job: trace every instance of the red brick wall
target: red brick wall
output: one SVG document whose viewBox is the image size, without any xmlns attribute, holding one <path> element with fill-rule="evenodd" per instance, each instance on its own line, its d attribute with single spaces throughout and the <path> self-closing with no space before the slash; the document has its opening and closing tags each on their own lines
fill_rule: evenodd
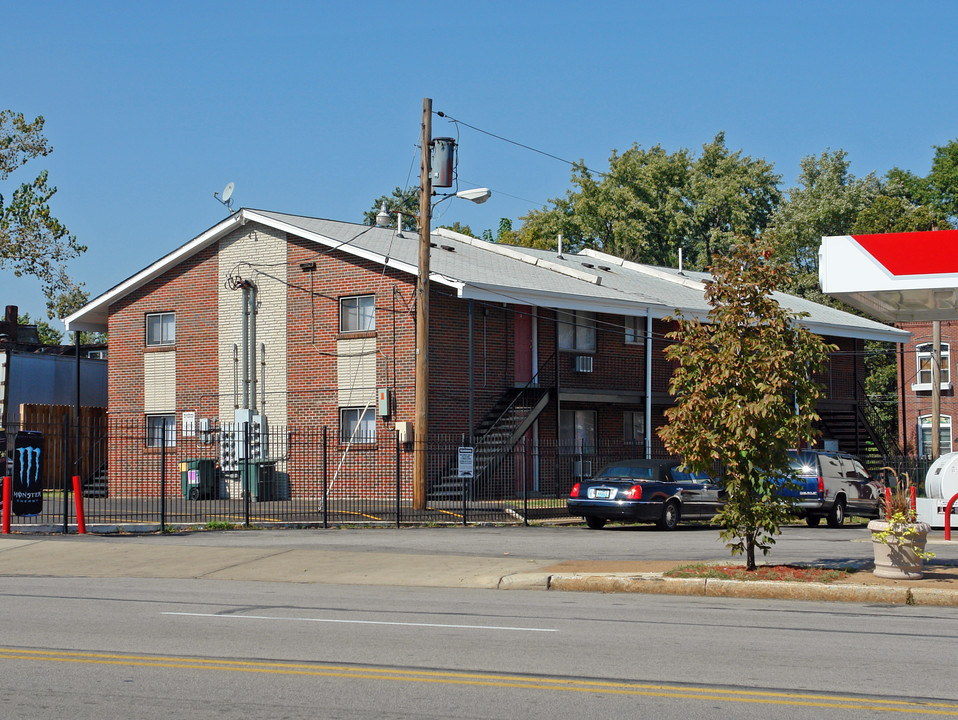
<svg viewBox="0 0 958 720">
<path fill-rule="evenodd" d="M 913 333 L 910 342 L 904 345 L 904 351 L 898 355 L 899 391 L 900 402 L 904 405 L 905 417 L 903 427 L 901 420 L 901 407 L 899 407 L 899 432 L 900 442 L 907 445 L 907 452 L 915 455 L 918 451 L 918 417 L 931 415 L 931 390 L 918 391 L 911 388 L 918 382 L 917 373 L 917 359 L 916 346 L 932 342 L 933 332 L 931 322 L 899 323 L 900 327 Z M 952 451 L 958 448 L 955 436 L 958 431 L 958 397 L 955 392 L 956 374 L 956 360 L 958 360 L 958 322 L 941 321 L 941 343 L 949 345 L 949 364 L 951 389 L 941 391 L 940 414 L 952 418 Z M 904 368 L 904 380 L 902 384 L 902 363 Z M 941 452 L 948 451 L 946 446 Z"/>
<path fill-rule="evenodd" d="M 217 413 L 217 310 L 218 278 L 214 244 L 183 262 L 111 306 L 108 325 L 110 342 L 109 377 L 109 415 L 111 422 L 129 423 L 130 430 L 144 426 L 143 361 L 145 352 L 170 352 L 167 348 L 145 349 L 145 319 L 147 313 L 176 312 L 176 393 L 177 427 L 181 426 L 181 411 L 185 409 L 215 417 Z M 123 485 L 123 477 L 141 477 L 137 482 L 142 492 L 160 480 L 140 471 L 139 454 L 129 452 L 129 440 L 111 439 L 110 457 L 111 487 L 115 491 Z M 168 460 L 169 477 L 178 478 L 175 457 Z M 141 456 L 159 455 L 161 449 L 144 447 Z"/>
</svg>

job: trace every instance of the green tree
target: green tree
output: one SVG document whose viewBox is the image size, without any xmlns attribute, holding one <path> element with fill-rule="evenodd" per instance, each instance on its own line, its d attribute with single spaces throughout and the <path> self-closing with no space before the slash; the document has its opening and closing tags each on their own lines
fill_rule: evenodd
<svg viewBox="0 0 958 720">
<path fill-rule="evenodd" d="M 488 242 L 494 242 L 504 244 L 518 244 L 518 235 L 513 229 L 512 220 L 509 218 L 500 218 L 499 225 L 495 236 L 491 229 L 484 230 L 482 234 L 482 239 Z"/>
<path fill-rule="evenodd" d="M 689 191 L 691 218 L 687 246 L 693 262 L 706 266 L 711 265 L 715 256 L 725 254 L 737 236 L 755 237 L 765 228 L 782 197 L 778 187 L 782 177 L 775 173 L 772 165 L 763 160 L 742 156 L 742 150 L 732 152 L 725 146 L 725 133 L 719 133 L 712 142 L 704 145 L 702 155 L 692 165 Z"/>
<path fill-rule="evenodd" d="M 0 269 L 9 269 L 18 277 L 30 275 L 38 279 L 45 295 L 51 300 L 60 292 L 74 286 L 66 271 L 67 262 L 86 250 L 58 219 L 52 215 L 49 203 L 56 191 L 55 187 L 49 185 L 47 171 L 43 170 L 32 180 L 21 184 L 8 196 L 0 195 Z M 16 171 L 31 160 L 48 155 L 52 150 L 43 134 L 44 119 L 40 116 L 28 123 L 22 114 L 3 109 L 0 113 L 0 181 L 5 181 Z"/>
<path fill-rule="evenodd" d="M 364 213 L 363 223 L 367 225 L 376 225 L 377 217 L 384 201 L 388 212 L 393 213 L 400 211 L 402 215 L 402 230 L 418 231 L 418 222 L 420 194 L 418 187 L 405 189 L 396 186 L 390 196 L 382 195 L 376 198 L 371 209 Z"/>
<path fill-rule="evenodd" d="M 677 363 L 669 388 L 677 403 L 665 412 L 669 423 L 658 431 L 669 452 L 682 456 L 686 465 L 697 471 L 712 471 L 715 466 L 722 467 L 728 500 L 716 517 L 723 527 L 721 536 L 734 555 L 745 553 L 747 570 L 755 570 L 755 548 L 767 554 L 790 510 L 776 479 L 788 475 L 787 450 L 809 441 L 814 435 L 815 403 L 823 391 L 812 375 L 824 367 L 830 348 L 820 338 L 797 324 L 800 316 L 786 311 L 771 296 L 784 280 L 785 268 L 768 261 L 772 250 L 763 240 L 736 243 L 726 256 L 718 257 L 712 269 L 714 280 L 706 287 L 706 299 L 711 307 L 706 321 L 678 317 L 678 329 L 668 335 L 675 342 L 666 351 L 666 357 Z"/>
<path fill-rule="evenodd" d="M 787 201 L 781 204 L 773 215 L 767 231 L 778 261 L 794 266 L 794 273 L 781 289 L 827 304 L 835 304 L 818 291 L 818 254 L 822 236 L 848 234 L 863 208 L 868 207 L 881 192 L 881 183 L 873 174 L 857 179 L 850 171 L 850 163 L 844 150 L 826 151 L 817 156 L 803 157 L 797 186 L 787 190 Z"/>
<path fill-rule="evenodd" d="M 658 145 L 645 150 L 636 144 L 621 154 L 613 150 L 607 173 L 594 173 L 580 163 L 574 169 L 572 179 L 573 189 L 547 206 L 525 216 L 517 238 L 520 244 L 554 249 L 558 233 L 563 235 L 563 245 L 573 251 L 592 247 L 630 260 L 660 265 L 676 265 L 682 248 L 687 266 L 698 269 L 707 266 L 713 256 L 726 251 L 732 237 L 759 233 L 766 225 L 781 197 L 777 186 L 780 180 L 770 164 L 727 149 L 724 133 L 717 134 L 712 142 L 705 144 L 699 157 L 684 148 L 671 154 Z"/>
</svg>

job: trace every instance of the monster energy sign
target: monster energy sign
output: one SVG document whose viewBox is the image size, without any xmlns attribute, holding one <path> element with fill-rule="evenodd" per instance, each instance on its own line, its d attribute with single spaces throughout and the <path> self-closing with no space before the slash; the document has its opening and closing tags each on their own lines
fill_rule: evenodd
<svg viewBox="0 0 958 720">
<path fill-rule="evenodd" d="M 19 431 L 15 438 L 13 457 L 12 496 L 12 511 L 19 516 L 39 515 L 42 511 L 43 501 L 43 477 L 41 473 L 43 437 L 40 432 Z"/>
</svg>

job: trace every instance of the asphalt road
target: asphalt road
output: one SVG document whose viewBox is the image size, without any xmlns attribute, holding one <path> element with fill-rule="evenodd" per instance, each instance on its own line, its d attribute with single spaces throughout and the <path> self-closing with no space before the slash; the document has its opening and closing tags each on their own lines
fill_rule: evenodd
<svg viewBox="0 0 958 720">
<path fill-rule="evenodd" d="M 44 578 L 4 578 L 0 598 L 0 706 L 4 717 L 97 719 L 195 717 L 356 718 L 557 718 L 610 717 L 703 718 L 941 717 L 958 716 L 958 689 L 953 668 L 958 660 L 958 609 L 799 603 L 635 595 L 616 595 L 195 580 Z"/>
</svg>

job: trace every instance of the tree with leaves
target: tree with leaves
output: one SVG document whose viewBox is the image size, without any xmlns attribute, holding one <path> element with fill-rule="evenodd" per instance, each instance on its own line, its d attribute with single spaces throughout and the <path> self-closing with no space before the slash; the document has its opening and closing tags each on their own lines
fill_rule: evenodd
<svg viewBox="0 0 958 720">
<path fill-rule="evenodd" d="M 614 150 L 606 173 L 596 173 L 577 163 L 571 180 L 576 189 L 568 191 L 565 197 L 551 200 L 552 206 L 527 214 L 517 235 L 521 244 L 537 247 L 555 248 L 557 235 L 562 233 L 564 246 L 576 251 L 587 246 L 634 261 L 667 266 L 676 266 L 681 248 L 687 267 L 704 268 L 714 256 L 725 252 L 734 236 L 758 234 L 767 224 L 781 197 L 777 186 L 780 181 L 771 164 L 728 149 L 722 131 L 709 143 L 705 143 L 698 158 L 686 148 L 670 153 L 658 145 L 646 150 L 635 144 L 621 155 Z"/>
<path fill-rule="evenodd" d="M 808 156 L 802 159 L 797 186 L 787 190 L 787 200 L 778 207 L 771 220 L 766 233 L 774 248 L 776 259 L 793 267 L 794 273 L 780 289 L 826 304 L 835 305 L 818 290 L 818 254 L 822 236 L 848 234 L 860 213 L 880 195 L 882 190 L 880 180 L 873 174 L 858 179 L 850 170 L 850 163 L 844 150 L 826 151 L 817 156 Z"/>
<path fill-rule="evenodd" d="M 825 367 L 829 351 L 835 348 L 798 324 L 800 316 L 783 309 L 771 295 L 785 280 L 785 267 L 770 262 L 771 248 L 762 239 L 734 244 L 727 255 L 716 258 L 705 294 L 711 308 L 705 321 L 679 316 L 678 329 L 668 335 L 673 342 L 665 356 L 677 364 L 669 387 L 677 403 L 665 412 L 669 423 L 658 431 L 670 453 L 681 455 L 685 464 L 695 471 L 711 472 L 716 465 L 722 468 L 728 501 L 715 517 L 722 526 L 721 536 L 734 555 L 745 553 L 747 570 L 755 570 L 755 548 L 767 554 L 790 510 L 779 479 L 789 474 L 788 449 L 803 445 L 814 437 L 815 405 L 823 390 L 813 375 Z"/>
<path fill-rule="evenodd" d="M 22 183 L 9 195 L 0 194 L 0 269 L 9 269 L 18 277 L 31 274 L 40 281 L 44 293 L 51 302 L 62 292 L 71 293 L 77 286 L 66 273 L 66 263 L 86 250 L 57 218 L 52 215 L 49 203 L 57 190 L 49 184 L 47 171 L 42 169 L 34 179 Z M 3 109 L 0 113 L 0 181 L 4 181 L 31 160 L 48 155 L 53 151 L 43 133 L 44 117 L 38 117 L 29 123 L 22 114 Z"/>
</svg>

